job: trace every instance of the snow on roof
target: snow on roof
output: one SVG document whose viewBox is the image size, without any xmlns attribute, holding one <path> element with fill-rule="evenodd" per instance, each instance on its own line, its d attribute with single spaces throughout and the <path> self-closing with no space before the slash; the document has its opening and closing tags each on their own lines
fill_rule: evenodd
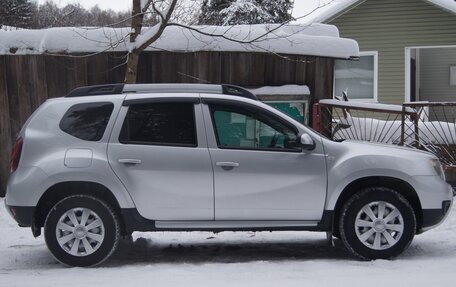
<svg viewBox="0 0 456 287">
<path fill-rule="evenodd" d="M 333 2 L 326 5 L 320 8 L 310 15 L 300 20 L 300 22 L 305 23 L 311 23 L 315 22 L 320 23 L 328 21 L 335 17 L 366 1 L 367 0 L 334 0 Z M 456 14 L 456 0 L 423 0 L 443 9 Z"/>
<path fill-rule="evenodd" d="M 310 91 L 307 85 L 284 85 L 282 86 L 266 86 L 254 89 L 249 89 L 249 91 L 256 95 L 310 95 Z"/>
<path fill-rule="evenodd" d="M 147 48 L 148 51 L 171 51 L 180 52 L 213 51 L 265 52 L 340 58 L 348 59 L 359 56 L 359 48 L 356 41 L 339 37 L 339 31 L 335 26 L 323 24 L 314 24 L 310 25 L 298 24 L 280 26 L 272 24 L 263 25 L 211 26 L 192 26 L 196 29 L 211 35 L 205 35 L 187 28 L 172 26 L 166 28 L 160 39 Z M 47 54 L 88 53 L 108 51 L 128 51 L 132 47 L 128 40 L 130 28 L 52 28 L 39 30 L 0 31 L 0 54 Z M 246 43 L 255 39 L 251 44 Z"/>
</svg>

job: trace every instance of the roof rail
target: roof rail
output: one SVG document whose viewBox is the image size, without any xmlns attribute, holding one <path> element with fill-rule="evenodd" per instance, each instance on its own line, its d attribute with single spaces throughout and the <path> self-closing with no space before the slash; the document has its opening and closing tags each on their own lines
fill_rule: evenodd
<svg viewBox="0 0 456 287">
<path fill-rule="evenodd" d="M 258 99 L 254 94 L 247 90 L 241 87 L 234 85 L 222 84 L 222 88 L 223 94 L 225 94 L 239 96 L 255 100 L 259 100 Z"/>
<path fill-rule="evenodd" d="M 224 94 L 238 96 L 255 100 L 258 100 L 254 94 L 243 88 L 238 86 L 225 84 L 220 85 L 202 84 L 110 84 L 106 85 L 99 85 L 80 87 L 73 90 L 64 97 L 75 97 L 88 96 L 103 95 L 129 93 L 157 93 L 170 92 L 174 93 L 191 92 L 201 93 L 220 94 Z"/>
<path fill-rule="evenodd" d="M 97 85 L 80 87 L 73 90 L 68 94 L 64 97 L 70 97 L 91 96 L 100 95 L 117 94 L 121 94 L 123 90 L 124 86 L 124 84 L 111 84 L 107 85 Z"/>
</svg>

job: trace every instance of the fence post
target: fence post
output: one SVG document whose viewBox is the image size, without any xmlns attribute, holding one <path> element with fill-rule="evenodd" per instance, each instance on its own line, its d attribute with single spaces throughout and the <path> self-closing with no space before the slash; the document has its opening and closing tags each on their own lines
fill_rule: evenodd
<svg viewBox="0 0 456 287">
<path fill-rule="evenodd" d="M 402 105 L 401 123 L 401 136 L 400 145 L 403 146 L 405 141 L 405 111 L 406 109 L 404 105 Z"/>
<path fill-rule="evenodd" d="M 415 134 L 415 138 L 416 148 L 420 148 L 419 131 L 419 125 L 418 127 L 419 121 L 419 117 L 418 113 L 415 108 L 415 112 L 412 118 L 414 122 Z"/>
<path fill-rule="evenodd" d="M 312 121 L 312 128 L 317 131 L 320 132 L 322 132 L 321 121 L 321 105 L 320 105 L 317 103 L 316 102 L 313 106 Z"/>
</svg>

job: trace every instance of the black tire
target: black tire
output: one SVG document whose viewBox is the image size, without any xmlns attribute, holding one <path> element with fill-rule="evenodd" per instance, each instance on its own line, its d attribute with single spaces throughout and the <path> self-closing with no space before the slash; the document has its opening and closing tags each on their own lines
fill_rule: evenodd
<svg viewBox="0 0 456 287">
<path fill-rule="evenodd" d="M 346 203 L 343 208 L 339 222 L 339 229 L 341 238 L 344 244 L 349 251 L 356 256 L 364 260 L 385 259 L 390 259 L 395 257 L 402 253 L 408 247 L 412 241 L 416 230 L 416 219 L 414 211 L 409 202 L 400 194 L 392 189 L 380 187 L 371 187 L 363 190 L 352 196 Z M 373 215 L 368 211 L 372 209 Z M 400 215 L 396 216 L 398 211 Z M 363 210 L 367 206 L 369 207 Z"/>
<path fill-rule="evenodd" d="M 100 264 L 110 257 L 115 251 L 118 245 L 120 236 L 120 230 L 119 221 L 115 213 L 111 207 L 100 199 L 91 196 L 83 195 L 73 195 L 65 198 L 57 203 L 48 213 L 44 226 L 44 232 L 46 244 L 56 260 L 66 265 L 83 267 L 94 266 Z M 58 223 L 67 224 L 65 228 L 57 230 Z M 76 215 L 77 224 L 75 225 L 70 218 L 75 218 L 71 215 Z M 82 219 L 84 211 L 88 215 L 87 219 Z M 59 244 L 58 237 L 60 238 L 61 242 L 65 241 L 66 243 Z M 78 244 L 76 248 L 72 248 L 77 241 Z M 68 231 L 71 227 L 74 231 Z M 87 229 L 83 226 L 90 227 Z M 67 242 L 67 238 L 71 238 Z"/>
</svg>

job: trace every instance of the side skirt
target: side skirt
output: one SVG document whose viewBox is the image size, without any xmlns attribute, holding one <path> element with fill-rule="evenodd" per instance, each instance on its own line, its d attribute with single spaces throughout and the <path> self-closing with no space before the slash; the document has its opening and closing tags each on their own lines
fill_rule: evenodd
<svg viewBox="0 0 456 287">
<path fill-rule="evenodd" d="M 129 209 L 122 209 L 122 215 L 126 230 L 129 232 L 138 231 L 211 231 L 215 232 L 228 231 L 273 231 L 286 230 L 290 231 L 294 230 L 311 231 L 332 231 L 333 211 L 323 211 L 322 221 L 235 221 L 160 221 L 150 220 L 142 217 L 136 209 L 131 208 Z"/>
</svg>

